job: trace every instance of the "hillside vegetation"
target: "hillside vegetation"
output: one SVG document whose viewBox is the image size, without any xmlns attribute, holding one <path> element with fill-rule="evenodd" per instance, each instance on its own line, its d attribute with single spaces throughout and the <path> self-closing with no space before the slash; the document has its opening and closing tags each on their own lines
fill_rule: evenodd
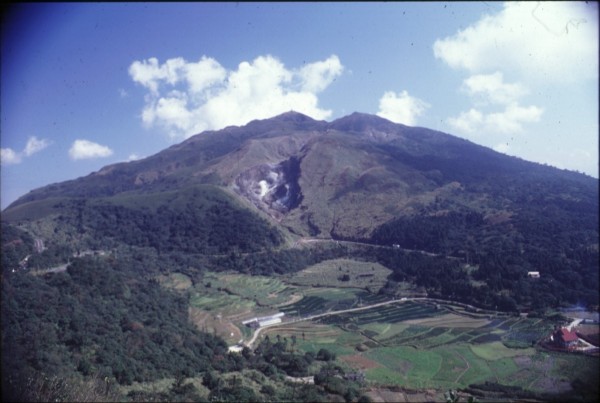
<svg viewBox="0 0 600 403">
<path fill-rule="evenodd" d="M 28 193 L 2 212 L 2 353 L 3 390 L 15 400 L 35 400 L 28 391 L 48 389 L 71 393 L 57 384 L 30 383 L 51 373 L 111 396 L 129 386 L 127 399 L 256 401 L 265 399 L 323 401 L 340 398 L 355 402 L 360 396 L 361 385 L 342 376 L 345 367 L 335 360 L 336 352 L 348 356 L 354 345 L 388 348 L 364 354 L 369 360 L 382 360 L 386 354 L 414 358 L 411 348 L 397 343 L 400 336 L 410 339 L 413 329 L 401 324 L 426 312 L 436 320 L 439 312 L 420 306 L 411 315 L 390 305 L 378 313 L 342 316 L 322 321 L 345 331 L 328 352 L 324 342 L 317 350 L 295 339 L 262 340 L 257 352 L 228 355 L 223 338 L 248 332 L 244 327 L 222 336 L 216 334 L 224 313 L 242 307 L 246 312 L 275 310 L 273 303 L 293 302 L 278 309 L 296 316 L 307 310 L 323 312 L 415 296 L 465 303 L 477 309 L 543 317 L 559 308 L 576 305 L 598 310 L 599 271 L 599 204 L 598 179 L 509 157 L 442 132 L 396 124 L 375 116 L 356 113 L 332 122 L 317 121 L 293 111 L 270 119 L 254 121 L 244 126 L 202 133 L 143 160 L 112 165 L 81 178 L 40 188 Z M 498 354 L 513 355 L 514 342 L 490 350 L 455 347 L 462 356 Z M 290 386 L 283 377 L 315 375 L 316 385 Z M 396 379 L 390 374 L 403 369 L 388 365 L 370 372 L 374 379 Z M 172 379 L 172 385 L 158 393 L 136 387 Z M 450 339 L 451 331 L 431 330 L 431 343 Z M 482 335 L 472 331 L 456 336 L 470 342 Z M 482 378 L 468 376 L 481 389 L 507 386 L 477 384 Z M 432 357 L 460 362 L 438 350 Z M 169 286 L 174 278 L 185 279 L 184 287 Z M 427 386 L 448 375 L 429 375 Z M 211 324 L 214 333 L 206 334 L 199 322 Z M 530 271 L 539 272 L 541 278 L 529 278 Z M 262 276 L 246 282 L 244 275 Z"/>
</svg>

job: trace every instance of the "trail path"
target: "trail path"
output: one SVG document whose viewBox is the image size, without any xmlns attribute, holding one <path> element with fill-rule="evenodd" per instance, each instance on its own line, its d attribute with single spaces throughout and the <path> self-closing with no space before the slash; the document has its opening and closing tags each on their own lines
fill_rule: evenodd
<svg viewBox="0 0 600 403">
<path fill-rule="evenodd" d="M 466 367 L 455 380 L 454 382 L 457 383 L 462 377 L 470 368 L 469 362 L 460 354 L 457 353 L 458 356 L 463 360 L 466 365 Z"/>
</svg>

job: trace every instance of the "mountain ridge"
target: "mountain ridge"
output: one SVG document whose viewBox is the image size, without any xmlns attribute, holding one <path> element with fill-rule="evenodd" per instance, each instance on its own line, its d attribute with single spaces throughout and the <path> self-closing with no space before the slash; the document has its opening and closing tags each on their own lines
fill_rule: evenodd
<svg viewBox="0 0 600 403">
<path fill-rule="evenodd" d="M 597 182 L 583 175 L 560 170 L 498 153 L 490 149 L 445 133 L 423 128 L 400 125 L 380 117 L 357 112 L 330 122 L 316 120 L 297 112 L 291 111 L 268 119 L 254 120 L 243 126 L 232 126 L 216 131 L 204 131 L 143 160 L 109 165 L 86 176 L 33 190 L 10 205 L 3 213 L 10 219 L 12 210 L 20 206 L 55 197 L 81 198 L 112 197 L 124 192 L 153 193 L 201 184 L 218 186 L 228 189 L 274 219 L 297 235 L 335 234 L 345 238 L 368 238 L 377 226 L 402 215 L 410 215 L 430 205 L 435 198 L 452 199 L 460 205 L 472 205 L 465 196 L 458 196 L 459 190 L 470 197 L 481 191 L 495 199 L 493 209 L 500 209 L 504 197 L 499 189 L 513 188 L 517 177 L 527 177 L 529 181 L 565 180 L 577 187 L 587 189 L 587 199 L 597 188 Z M 261 188 L 302 202 L 289 209 L 277 203 L 278 197 L 261 193 Z M 283 167 L 297 171 L 287 173 Z M 288 184 L 285 177 L 295 178 Z M 267 203 L 258 199 L 268 197 Z M 354 218 L 361 215 L 369 218 Z"/>
<path fill-rule="evenodd" d="M 45 197 L 44 191 L 51 193 L 56 190 L 91 177 L 109 177 L 114 180 L 137 171 L 137 176 L 130 178 L 133 184 L 142 184 L 147 181 L 153 182 L 152 176 L 164 176 L 184 166 L 195 164 L 220 157 L 236 148 L 232 143 L 242 142 L 255 137 L 272 137 L 274 132 L 300 129 L 305 132 L 308 127 L 314 131 L 325 133 L 333 131 L 342 131 L 360 133 L 377 143 L 401 142 L 407 137 L 411 140 L 422 139 L 426 136 L 427 141 L 442 144 L 451 142 L 451 146 L 465 146 L 485 150 L 489 155 L 501 156 L 526 163 L 527 168 L 539 168 L 543 165 L 498 153 L 487 148 L 449 134 L 424 128 L 404 126 L 377 116 L 357 112 L 330 122 L 316 120 L 297 112 L 290 111 L 268 119 L 254 120 L 243 126 L 230 126 L 217 131 L 213 130 L 202 132 L 151 156 L 140 160 L 110 164 L 86 176 L 48 185 L 33 190 L 9 205 L 6 210 L 23 203 Z M 200 143 L 204 147 L 208 141 L 211 152 L 201 156 L 194 155 Z M 143 171 L 149 165 L 157 165 L 154 174 Z M 410 150 L 414 156 L 419 156 L 419 149 L 414 147 Z M 218 137 L 228 137 L 229 144 L 223 144 Z M 552 168 L 569 175 L 576 173 L 556 168 Z M 171 155 L 180 153 L 176 161 Z M 118 187 L 111 194 L 120 192 Z M 71 192 L 76 196 L 77 192 Z"/>
</svg>

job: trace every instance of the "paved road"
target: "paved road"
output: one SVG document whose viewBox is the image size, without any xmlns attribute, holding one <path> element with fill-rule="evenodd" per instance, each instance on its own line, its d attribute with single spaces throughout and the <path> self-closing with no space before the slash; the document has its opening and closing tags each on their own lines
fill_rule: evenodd
<svg viewBox="0 0 600 403">
<path fill-rule="evenodd" d="M 49 273 L 55 273 L 67 271 L 66 270 L 69 264 L 65 263 L 51 268 L 39 270 L 34 270 L 30 271 L 31 274 L 36 275 L 41 275 Z"/>
<path fill-rule="evenodd" d="M 332 238 L 314 238 L 304 237 L 299 239 L 292 244 L 292 247 L 298 247 L 303 244 L 323 242 L 335 243 L 339 245 L 360 245 L 372 247 L 391 249 L 397 249 L 405 252 L 412 253 L 418 253 L 429 256 L 436 257 L 441 255 L 435 253 L 421 250 L 417 250 L 402 248 L 398 246 L 385 245 L 381 245 L 370 243 L 354 241 L 350 241 L 336 240 Z M 462 259 L 456 257 L 450 256 L 446 256 L 447 258 L 454 259 Z"/>
<path fill-rule="evenodd" d="M 583 320 L 583 319 L 576 318 L 578 319 L 574 319 L 567 327 L 568 330 L 571 331 L 572 331 L 574 327 L 578 326 Z"/>
</svg>

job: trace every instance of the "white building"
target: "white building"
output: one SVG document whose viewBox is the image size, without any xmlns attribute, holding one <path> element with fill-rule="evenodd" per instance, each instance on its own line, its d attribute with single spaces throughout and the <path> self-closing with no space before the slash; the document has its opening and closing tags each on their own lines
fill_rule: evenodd
<svg viewBox="0 0 600 403">
<path fill-rule="evenodd" d="M 282 322 L 282 318 L 286 313 L 280 312 L 273 315 L 261 317 L 257 317 L 243 321 L 242 324 L 246 326 L 255 327 L 262 327 Z"/>
<path fill-rule="evenodd" d="M 238 345 L 228 346 L 228 351 L 231 353 L 241 353 L 242 349 L 243 351 L 243 346 Z"/>
<path fill-rule="evenodd" d="M 279 317 L 275 318 L 272 318 L 258 321 L 258 326 L 261 327 L 283 322 L 281 321 L 283 320 Z"/>
</svg>

